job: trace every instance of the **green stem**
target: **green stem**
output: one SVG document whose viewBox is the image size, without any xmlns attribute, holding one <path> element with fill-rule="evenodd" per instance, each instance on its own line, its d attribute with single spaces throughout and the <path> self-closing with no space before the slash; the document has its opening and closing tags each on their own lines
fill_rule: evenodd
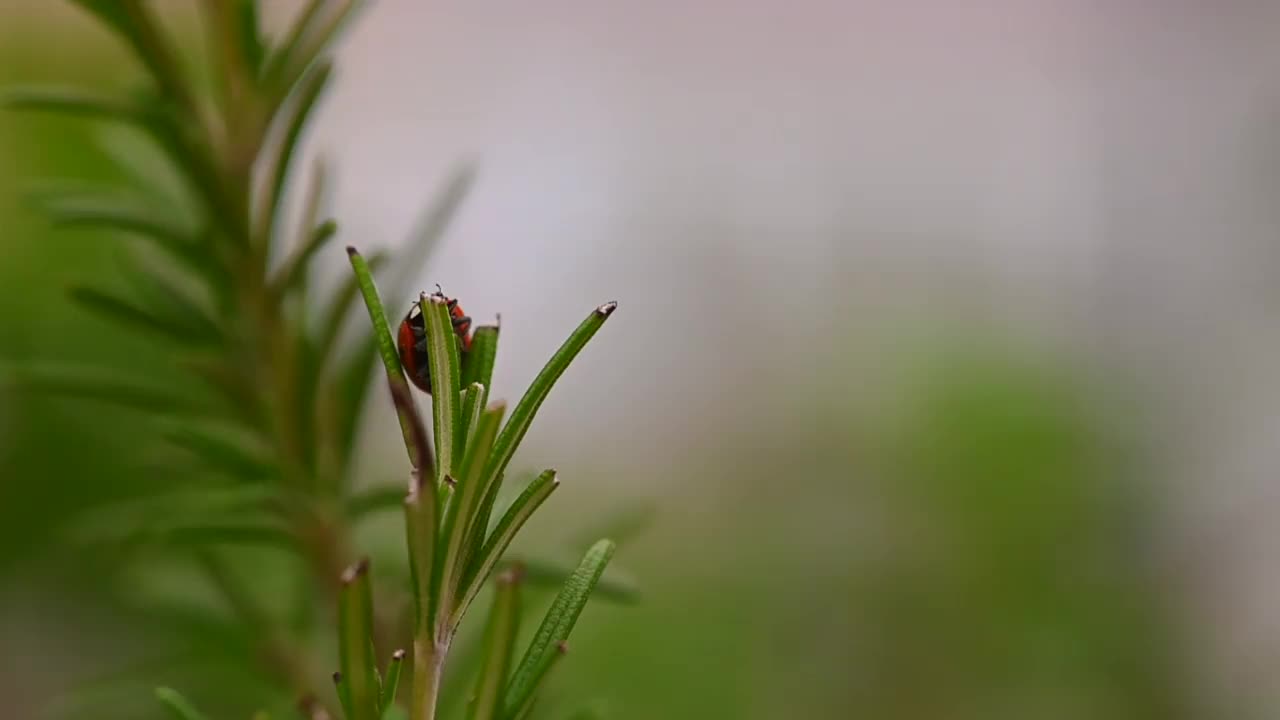
<svg viewBox="0 0 1280 720">
<path fill-rule="evenodd" d="M 448 643 L 435 643 L 429 626 L 415 639 L 414 648 L 415 655 L 413 673 L 410 720 L 435 720 L 445 659 L 448 651 Z"/>
</svg>

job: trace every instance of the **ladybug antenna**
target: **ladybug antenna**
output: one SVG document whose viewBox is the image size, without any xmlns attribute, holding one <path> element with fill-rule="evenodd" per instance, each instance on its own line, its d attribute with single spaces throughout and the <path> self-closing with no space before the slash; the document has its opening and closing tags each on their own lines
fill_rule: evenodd
<svg viewBox="0 0 1280 720">
<path fill-rule="evenodd" d="M 443 296 L 443 294 L 441 286 L 439 283 L 436 283 L 437 290 L 437 294 Z"/>
</svg>

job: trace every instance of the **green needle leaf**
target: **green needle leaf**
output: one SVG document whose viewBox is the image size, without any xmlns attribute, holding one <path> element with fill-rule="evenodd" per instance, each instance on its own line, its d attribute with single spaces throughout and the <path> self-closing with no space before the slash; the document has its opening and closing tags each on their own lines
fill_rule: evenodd
<svg viewBox="0 0 1280 720">
<path fill-rule="evenodd" d="M 264 443 L 263 439 L 239 426 L 207 421 L 176 422 L 160 432 L 171 443 L 203 461 L 209 468 L 241 482 L 260 482 L 278 477 L 278 469 L 271 448 Z"/>
<path fill-rule="evenodd" d="M 631 500 L 625 504 L 602 513 L 571 535 L 570 547 L 587 546 L 599 537 L 608 537 L 623 547 L 651 527 L 657 516 L 657 506 L 650 501 Z"/>
<path fill-rule="evenodd" d="M 474 173 L 470 167 L 464 166 L 451 174 L 442 190 L 438 191 L 423 216 L 415 225 L 415 230 L 405 242 L 405 250 L 396 254 L 395 271 L 387 284 L 394 298 L 411 295 L 409 283 L 415 279 L 426 257 L 445 232 L 471 185 Z M 338 467 L 348 468 L 359 422 L 366 404 L 365 400 L 370 386 L 369 375 L 375 361 L 377 344 L 372 333 L 351 344 L 355 349 L 347 361 L 338 381 L 341 398 L 337 424 Z M 341 326 L 342 315 L 330 313 L 326 317 L 336 321 L 322 325 L 322 340 L 318 345 L 325 358 L 332 354 L 329 350 Z M 370 268 L 376 268 L 381 251 L 369 257 Z"/>
<path fill-rule="evenodd" d="M 537 508 L 546 500 L 559 484 L 555 470 L 546 470 L 533 481 L 511 505 L 476 556 L 458 595 L 459 601 L 452 610 L 448 627 L 456 628 L 466 610 L 519 530 Z"/>
<path fill-rule="evenodd" d="M 43 364 L 39 366 L 25 366 L 13 368 L 13 380 L 19 388 L 83 399 L 92 398 L 153 413 L 178 413 L 191 414 L 207 409 L 201 404 L 193 402 L 189 395 L 175 392 L 173 388 L 156 387 L 151 381 L 87 367 Z"/>
<path fill-rule="evenodd" d="M 148 199 L 150 206 L 163 209 L 169 216 L 181 219 L 192 228 L 206 228 L 208 224 L 203 215 L 204 209 L 195 195 L 182 168 L 176 166 L 173 157 L 147 128 L 118 123 L 113 123 L 94 129 L 92 136 L 95 144 L 112 164 L 128 178 L 121 178 L 137 192 Z"/>
<path fill-rule="evenodd" d="M 126 2 L 109 0 L 70 0 L 92 14 L 114 31 L 129 39 L 134 29 L 126 7 Z"/>
<path fill-rule="evenodd" d="M 302 285 L 307 273 L 308 266 L 311 260 L 337 233 L 337 224 L 332 219 L 315 226 L 304 245 L 300 246 L 290 258 L 278 277 L 273 290 L 276 294 L 281 294 Z"/>
<path fill-rule="evenodd" d="M 265 55 L 265 51 L 259 25 L 258 0 L 237 0 L 237 14 L 240 27 L 238 37 L 241 46 L 240 50 L 246 65 L 255 77 L 260 72 Z"/>
<path fill-rule="evenodd" d="M 60 113 L 85 117 L 107 119 L 138 123 L 145 112 L 136 105 L 112 96 L 95 94 L 75 87 L 34 86 L 10 88 L 0 98 L 0 104 L 13 109 Z"/>
<path fill-rule="evenodd" d="M 91 312 L 111 320 L 156 334 L 187 345 L 207 346 L 217 344 L 221 337 L 207 333 L 201 324 L 190 322 L 191 316 L 184 318 L 163 316 L 133 303 L 100 290 L 84 287 L 71 288 L 70 299 Z"/>
<path fill-rule="evenodd" d="M 273 355 L 279 358 L 278 362 L 286 363 L 292 367 L 279 381 L 277 406 L 284 421 L 279 428 L 279 448 L 288 455 L 298 460 L 287 470 L 295 477 L 306 476 L 308 484 L 318 492 L 334 486 L 326 483 L 337 469 L 330 466 L 322 470 L 316 465 L 329 459 L 319 458 L 316 419 L 320 389 L 319 364 L 312 339 L 306 332 L 303 318 L 295 316 L 296 320 L 291 322 L 275 337 Z"/>
<path fill-rule="evenodd" d="M 398 648 L 392 655 L 385 674 L 385 678 L 382 685 L 379 706 L 379 716 L 385 720 L 390 709 L 394 706 L 406 651 Z"/>
<path fill-rule="evenodd" d="M 144 546 L 171 546 L 189 548 L 216 546 L 242 546 L 295 552 L 300 550 L 297 540 L 277 518 L 262 517 L 262 512 L 250 508 L 237 511 L 229 508 L 209 510 L 193 510 L 176 507 L 167 515 L 158 517 L 148 509 L 115 508 L 110 517 L 114 520 L 123 517 L 130 521 L 126 523 L 104 519 L 91 519 L 83 525 L 67 531 L 67 540 L 78 546 L 101 548 L 107 545 L 132 548 Z"/>
<path fill-rule="evenodd" d="M 334 5 L 323 0 L 312 0 L 295 25 L 289 38 L 279 51 L 269 59 L 265 69 L 263 86 L 273 95 L 282 99 L 316 61 L 350 18 L 356 8 L 363 4 L 354 0 L 343 0 L 337 4 L 337 10 L 330 9 L 327 15 L 319 12 Z"/>
<path fill-rule="evenodd" d="M 509 420 L 496 441 L 486 472 L 486 477 L 495 478 L 503 473 L 532 422 L 534 416 L 555 383 L 576 356 L 616 309 L 617 303 L 610 302 L 596 308 L 579 326 L 546 364 L 513 411 Z"/>
<path fill-rule="evenodd" d="M 222 524 L 212 521 L 198 525 L 171 527 L 156 533 L 156 540 L 173 545 L 188 546 L 231 545 L 251 547 L 265 547 L 288 550 L 299 550 L 298 542 L 289 529 L 277 523 L 267 523 L 239 520 L 228 520 Z"/>
<path fill-rule="evenodd" d="M 432 626 L 435 607 L 431 585 L 433 572 L 436 523 L 434 491 L 420 487 L 405 499 L 406 536 L 409 554 L 411 580 L 415 609 L 415 626 L 419 631 Z"/>
<path fill-rule="evenodd" d="M 394 395 L 398 387 L 403 387 L 407 392 L 408 382 L 399 358 L 397 347 L 390 330 L 385 312 L 376 288 L 369 265 L 355 248 L 348 246 L 347 251 L 357 279 L 357 283 L 368 310 L 379 352 L 385 368 L 388 382 Z M 402 411 L 399 416 L 406 447 L 411 462 L 416 462 L 420 459 L 415 456 L 412 425 L 408 416 Z"/>
<path fill-rule="evenodd" d="M 406 493 L 404 487 L 398 483 L 394 485 L 381 485 L 365 489 L 347 496 L 345 503 L 345 513 L 347 518 L 353 522 L 359 521 L 368 515 L 403 506 Z"/>
<path fill-rule="evenodd" d="M 147 309 L 175 326 L 189 327 L 196 337 L 202 339 L 201 345 L 207 347 L 221 346 L 226 341 L 226 334 L 214 314 L 209 300 L 199 295 L 200 287 L 188 279 L 176 277 L 162 269 L 137 268 L 126 266 L 123 272 L 126 284 L 132 287 L 137 298 Z"/>
<path fill-rule="evenodd" d="M 462 464 L 462 474 L 445 514 L 442 536 L 445 540 L 441 560 L 441 601 L 442 607 L 451 598 L 455 597 L 468 561 L 466 541 L 479 504 L 486 489 L 481 484 L 481 470 L 490 452 L 498 430 L 504 408 L 497 406 L 478 418 L 475 440 L 471 445 Z"/>
<path fill-rule="evenodd" d="M 328 184 L 328 172 L 326 163 L 321 159 L 314 163 L 298 224 L 297 238 L 292 252 L 276 273 L 271 283 L 273 296 L 277 299 L 292 290 L 298 290 L 305 295 L 310 264 L 315 256 L 337 232 L 337 223 L 331 220 L 320 223 L 320 215 Z"/>
<path fill-rule="evenodd" d="M 191 483 L 195 486 L 181 487 L 152 494 L 95 504 L 89 514 L 69 530 L 78 535 L 79 528 L 89 528 L 90 534 L 86 537 L 96 537 L 98 530 L 119 533 L 144 525 L 158 518 L 170 518 L 186 516 L 202 517 L 211 514 L 249 514 L 273 507 L 280 507 L 289 497 L 277 487 L 265 486 L 239 486 L 214 488 L 198 483 Z"/>
<path fill-rule="evenodd" d="M 328 201 L 329 171 L 325 158 L 321 157 L 313 161 L 311 173 L 299 222 L 299 235 L 298 242 L 299 246 L 305 244 L 310 232 L 319 222 L 322 209 Z"/>
<path fill-rule="evenodd" d="M 260 213 L 255 231 L 256 241 L 263 247 L 267 247 L 278 224 L 279 209 L 292 160 L 298 141 L 316 103 L 327 85 L 332 72 L 332 63 L 325 62 L 308 71 L 299 84 L 290 109 L 277 120 L 283 123 L 283 136 L 271 161 L 269 179 L 264 189 L 266 194 L 258 209 Z"/>
<path fill-rule="evenodd" d="M 296 552 L 301 549 L 290 529 L 282 524 L 278 518 L 265 515 L 262 510 L 253 508 L 188 508 L 176 506 L 168 508 L 107 508 L 105 518 L 89 517 L 79 526 L 68 530 L 65 537 L 75 545 L 100 548 L 108 544 L 122 547 L 161 546 L 165 545 L 188 548 L 234 545 Z"/>
<path fill-rule="evenodd" d="M 434 610 L 432 587 L 437 526 L 437 495 L 432 480 L 416 467 L 430 466 L 426 459 L 429 455 L 429 443 L 423 423 L 407 385 L 391 385 L 393 401 L 402 417 L 407 418 L 411 429 L 411 458 L 415 466 L 410 479 L 409 492 L 404 501 L 406 524 L 406 535 L 415 611 L 415 626 L 419 632 L 432 626 Z"/>
<path fill-rule="evenodd" d="M 432 388 L 433 426 L 436 448 L 436 480 L 443 486 L 445 476 L 457 477 L 461 459 L 458 455 L 456 434 L 460 426 L 460 386 L 458 339 L 453 329 L 446 298 L 439 294 L 427 296 L 424 292 L 419 300 L 424 319 Z"/>
<path fill-rule="evenodd" d="M 492 375 L 495 362 L 499 332 L 499 326 L 479 326 L 473 333 L 471 348 L 462 358 L 462 384 L 469 385 L 479 382 L 485 389 L 485 395 L 481 401 L 481 407 L 487 406 L 488 390 L 492 385 Z"/>
<path fill-rule="evenodd" d="M 74 0 L 124 38 L 155 80 L 163 102 L 150 104 L 164 107 L 157 113 L 148 113 L 141 123 L 185 171 L 202 193 L 215 219 L 226 228 L 228 237 L 235 241 L 248 237 L 239 220 L 245 216 L 244 203 L 224 184 L 219 165 L 210 155 L 211 144 L 201 138 L 205 132 L 203 115 L 191 92 L 180 62 L 169 46 L 152 14 L 142 0 Z"/>
<path fill-rule="evenodd" d="M 501 707 L 502 694 L 511 662 L 520 618 L 519 586 L 520 576 L 519 568 L 513 567 L 502 573 L 496 578 L 494 596 L 484 640 L 484 659 L 476 684 L 473 701 L 468 713 L 469 720 L 498 720 L 497 714 Z"/>
<path fill-rule="evenodd" d="M 525 697 L 512 699 L 515 704 L 503 715 L 511 720 L 522 720 L 528 717 L 537 698 L 537 691 L 552 669 L 568 652 L 567 643 L 562 642 L 557 644 L 553 651 L 544 657 L 535 669 L 534 673 L 538 679 L 538 685 Z"/>
<path fill-rule="evenodd" d="M 530 586 L 547 587 L 561 587 L 574 572 L 576 566 L 554 559 L 526 557 L 513 558 L 509 555 L 502 561 L 502 565 L 517 564 L 522 567 L 525 580 Z M 596 598 L 622 604 L 633 604 L 639 601 L 641 594 L 640 586 L 634 578 L 615 567 L 610 567 L 599 580 L 594 592 Z"/>
<path fill-rule="evenodd" d="M 352 307 L 361 292 L 358 275 L 353 274 L 342 283 L 339 288 L 332 293 L 333 298 L 323 313 L 319 325 L 319 339 L 316 345 L 317 355 L 327 363 L 331 361 L 337 341 Z M 371 274 L 375 275 L 389 264 L 390 254 L 380 250 L 373 253 L 367 259 L 367 266 Z M 373 335 L 370 331 L 366 339 L 354 344 L 359 347 L 369 345 L 368 355 L 371 359 L 376 353 Z"/>
<path fill-rule="evenodd" d="M 339 650 L 342 681 L 349 699 L 351 720 L 378 720 L 378 683 L 373 644 L 373 615 L 371 585 L 368 576 L 368 559 L 363 559 L 343 572 L 339 604 Z"/>
<path fill-rule="evenodd" d="M 489 527 L 489 522 L 501 482 L 501 476 L 494 477 L 481 474 L 474 483 L 476 495 L 467 513 L 466 532 L 463 541 L 460 569 L 469 570 L 483 547 Z M 487 466 L 492 449 L 493 439 L 486 436 L 483 443 L 482 453 L 478 448 L 474 462 L 468 468 L 468 475 L 473 477 Z M 499 427 L 506 408 L 504 403 L 497 402 L 486 411 L 486 415 L 493 415 L 492 422 Z"/>
<path fill-rule="evenodd" d="M 462 392 L 460 418 L 461 426 L 459 430 L 461 450 L 465 451 L 470 445 L 471 437 L 479 423 L 480 416 L 484 409 L 483 398 L 485 394 L 485 387 L 477 383 L 473 383 L 463 388 Z"/>
<path fill-rule="evenodd" d="M 566 583 L 548 611 L 507 688 L 504 704 L 504 717 L 518 717 L 520 712 L 528 706 L 556 656 L 562 653 L 568 637 L 615 550 L 615 543 L 606 539 L 599 541 L 588 550 L 578 568 Z"/>
<path fill-rule="evenodd" d="M 344 356 L 335 350 L 345 325 L 350 308 L 361 294 L 357 277 L 353 274 L 338 291 L 323 316 L 315 352 L 324 367 L 319 371 L 329 387 L 317 398 L 320 425 L 326 440 L 318 446 L 325 455 L 321 464 L 341 482 L 350 476 L 351 457 L 366 408 L 365 399 L 370 388 L 377 384 L 371 381 L 372 371 L 380 356 L 378 336 L 373 327 L 362 323 L 355 339 L 350 343 L 353 349 Z M 368 267 L 375 272 L 386 265 L 391 257 L 380 250 L 368 258 Z"/>
<path fill-rule="evenodd" d="M 175 720 L 205 720 L 205 716 L 194 708 L 188 700 L 176 690 L 166 687 L 158 687 L 154 692 L 157 699 L 168 710 L 171 717 Z"/>
<path fill-rule="evenodd" d="M 276 78 L 272 82 L 280 84 L 279 78 L 288 59 L 299 52 L 299 47 L 304 36 L 311 32 L 319 12 L 324 4 L 324 0 L 310 0 L 290 28 L 287 38 L 272 52 L 268 56 L 264 62 L 263 73 L 263 78 Z"/>
<path fill-rule="evenodd" d="M 227 224 L 232 218 L 223 216 L 236 210 L 223 187 L 217 166 L 208 156 L 206 148 L 196 143 L 186 130 L 191 119 L 181 119 L 170 100 L 158 96 L 151 90 L 138 94 L 136 101 L 130 102 L 93 95 L 80 90 L 51 87 L 36 87 L 8 92 L 4 101 L 11 107 L 41 111 L 66 113 L 118 121 L 136 126 L 153 139 L 171 161 L 202 194 L 217 218 Z"/>
<path fill-rule="evenodd" d="M 152 15 L 141 0 L 72 0 L 96 16 L 126 40 L 141 62 L 149 71 L 163 92 L 185 109 L 192 110 L 196 107 L 181 72 L 180 65 L 165 41 Z"/>
<path fill-rule="evenodd" d="M 192 229 L 176 219 L 158 212 L 139 199 L 120 196 L 110 197 L 81 193 L 56 192 L 39 198 L 39 203 L 54 225 L 59 227 L 117 231 L 127 233 L 150 241 L 185 267 L 203 277 L 218 278 L 222 269 L 215 265 L 205 248 L 198 242 Z"/>
<path fill-rule="evenodd" d="M 347 720 L 354 720 L 355 714 L 352 708 L 349 684 L 345 680 L 341 671 L 336 671 L 332 673 L 332 678 L 336 691 L 343 709 L 343 713 Z"/>
</svg>

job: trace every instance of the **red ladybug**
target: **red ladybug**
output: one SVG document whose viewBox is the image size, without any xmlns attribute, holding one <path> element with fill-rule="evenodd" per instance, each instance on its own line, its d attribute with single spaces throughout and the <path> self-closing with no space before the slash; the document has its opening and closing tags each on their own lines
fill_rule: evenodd
<svg viewBox="0 0 1280 720">
<path fill-rule="evenodd" d="M 399 356 L 409 378 L 419 389 L 430 394 L 431 388 L 424 317 L 419 302 L 414 302 L 398 329 L 398 340 Z M 445 298 L 452 321 L 452 326 L 460 341 L 462 352 L 468 351 L 471 346 L 471 318 L 464 313 L 456 299 L 445 297 L 437 284 L 437 292 L 432 296 Z"/>
</svg>

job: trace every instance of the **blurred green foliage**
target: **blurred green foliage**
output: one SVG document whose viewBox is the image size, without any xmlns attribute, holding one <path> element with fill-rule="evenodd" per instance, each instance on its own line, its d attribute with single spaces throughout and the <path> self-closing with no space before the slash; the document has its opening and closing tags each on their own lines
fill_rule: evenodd
<svg viewBox="0 0 1280 720">
<path fill-rule="evenodd" d="M 6 112 L 0 113 L 0 146 L 16 172 L 0 173 L 0 213 L 5 229 L 0 241 L 5 260 L 0 263 L 0 361 L 8 366 L 18 363 L 62 363 L 87 357 L 108 366 L 133 367 L 144 374 L 175 379 L 174 368 L 143 339 L 123 333 L 109 323 L 74 310 L 66 297 L 72 283 L 94 278 L 118 278 L 116 265 L 122 250 L 106 233 L 89 231 L 67 233 L 54 231 L 26 200 L 38 177 L 78 177 L 89 181 L 120 182 L 126 179 L 109 163 L 93 136 L 94 128 L 72 119 Z M 26 559 L 48 544 L 49 538 L 77 511 L 108 499 L 127 496 L 146 482 L 132 470 L 141 456 L 117 451 L 133 444 L 147 422 L 141 415 L 106 404 L 51 400 L 18 391 L 10 382 L 0 386 L 0 421 L 6 431 L 0 445 L 0 466 L 6 469 L 0 482 L 0 567 Z M 61 82 L 112 86 L 129 74 L 117 53 L 104 50 L 88 62 L 46 62 L 47 48 L 31 40 L 19 41 L 17 26 L 1 46 L 0 85 L 34 82 Z M 84 478 L 86 482 L 70 483 L 70 478 Z"/>
<path fill-rule="evenodd" d="M 103 367 L 130 368 L 152 377 L 176 379 L 176 370 L 143 339 L 74 309 L 66 296 L 69 285 L 91 279 L 116 277 L 121 247 L 103 232 L 55 232 L 27 201 L 34 177 L 80 177 L 107 182 L 123 181 L 94 138 L 94 127 L 70 119 L 27 115 L 0 111 L 0 154 L 12 159 L 11 172 L 0 172 L 0 320 L 0 575 L 0 636 L 7 638 L 0 656 L 0 692 L 6 699 L 5 716 L 23 718 L 71 704 L 65 693 L 94 677 L 98 680 L 80 689 L 105 688 L 138 669 L 142 649 L 168 644 L 170 656 L 191 644 L 235 645 L 234 638 L 192 625 L 193 633 L 184 639 L 172 637 L 170 622 L 140 616 L 120 602 L 114 562 L 96 547 L 81 547 L 70 557 L 64 537 L 91 507 L 141 493 L 150 482 L 139 469 L 144 463 L 153 427 L 145 415 L 106 403 L 54 398 L 22 391 L 9 382 L 8 368 L 17 364 L 63 363 L 88 357 Z M 112 88 L 136 76 L 117 49 L 93 42 L 51 61 L 45 43 L 53 29 L 31 21 L 43 34 L 18 21 L 0 31 L 0 85 L 36 82 L 62 82 Z M 121 714 L 159 715 L 145 694 L 118 706 Z"/>
<path fill-rule="evenodd" d="M 72 172 L 32 196 L 57 226 L 96 229 L 98 240 L 131 242 L 110 254 L 111 270 L 61 290 L 82 310 L 148 340 L 133 350 L 143 361 L 96 351 L 92 332 L 71 334 L 82 345 L 56 356 L 7 352 L 2 389 L 16 399 L 77 407 L 90 428 L 101 419 L 86 413 L 102 400 L 149 415 L 115 448 L 74 447 L 111 456 L 130 479 L 64 502 L 82 476 L 91 488 L 107 476 L 94 454 L 77 456 L 93 464 L 82 473 L 46 445 L 41 458 L 4 458 L 16 475 L 49 460 L 60 494 L 15 496 L 11 508 L 46 508 L 45 537 L 21 537 L 42 552 L 28 567 L 63 569 L 68 577 L 35 577 L 13 587 L 75 593 L 87 611 L 113 610 L 131 645 L 104 669 L 114 680 L 97 696 L 68 667 L 23 669 L 74 687 L 67 715 L 92 704 L 103 717 L 134 715 L 123 678 L 188 688 L 195 703 L 219 715 L 300 702 L 322 717 L 337 688 L 348 717 L 370 720 L 387 712 L 397 698 L 379 696 L 374 645 L 412 646 L 412 703 L 415 717 L 433 717 L 440 672 L 458 624 L 525 520 L 558 483 L 549 470 L 487 525 L 507 466 L 551 386 L 617 305 L 599 305 L 561 347 L 498 431 L 502 409 L 471 403 L 491 431 L 467 438 L 459 414 L 460 343 L 443 294 L 421 299 L 428 327 L 419 350 L 432 359 L 435 463 L 372 277 L 389 263 L 381 252 L 367 263 L 349 246 L 355 277 L 323 294 L 309 291 L 309 267 L 337 230 L 325 212 L 324 172 L 315 172 L 295 228 L 286 228 L 283 209 L 297 143 L 330 75 L 327 46 L 361 3 L 355 0 L 313 0 L 300 9 L 279 39 L 260 35 L 257 0 L 216 1 L 202 5 L 203 53 L 187 47 L 190 31 L 169 32 L 160 7 L 142 0 L 73 0 L 127 49 L 146 75 L 124 92 L 87 91 L 73 84 L 8 88 L 6 107 L 102 122 L 92 133 L 121 175 Z M 409 501 L 401 483 L 371 489 L 377 504 L 355 490 L 353 457 L 379 347 L 406 431 L 412 469 Z M 603 540 L 576 571 L 564 571 L 565 589 L 503 699 L 504 717 L 524 716 L 546 672 L 542 657 L 555 657 L 614 550 Z M 376 615 L 367 558 L 342 571 L 361 552 L 351 543 L 354 526 L 380 507 L 407 507 L 415 582 L 387 592 L 391 614 Z M 466 169 L 453 176 L 397 259 L 396 298 L 442 233 L 471 179 Z M 347 348 L 336 342 L 355 304 L 357 279 L 374 325 L 360 328 Z M 335 611 L 340 621 L 338 656 L 346 680 L 330 679 Z M 187 716 L 185 691 L 160 691 L 168 710 Z M 495 346 L 481 338 L 485 370 L 472 373 L 487 385 Z M 410 586 L 420 612 L 408 619 L 399 610 Z M 79 428 L 68 426 L 45 437 L 75 442 Z M 151 678 L 149 665 L 159 657 L 171 677 Z M 467 395 L 479 401 L 487 388 L 472 383 Z M 251 667 L 257 676 L 228 682 Z"/>
<path fill-rule="evenodd" d="M 849 395 L 823 398 L 831 413 L 816 419 L 810 395 L 775 410 L 789 428 L 780 459 L 762 460 L 779 446 L 753 434 L 730 443 L 749 456 L 724 462 L 758 467 L 724 479 L 713 535 L 661 515 L 650 538 L 628 556 L 645 581 L 646 601 L 632 613 L 582 635 L 595 672 L 565 684 L 570 696 L 626 667 L 636 679 L 607 703 L 617 717 L 699 717 L 1070 718 L 1168 718 L 1201 716 L 1205 701 L 1185 676 L 1186 647 L 1156 569 L 1151 514 L 1158 511 L 1141 476 L 1146 464 L 1135 409 L 1094 378 L 1017 340 L 974 327 L 941 341 L 907 341 L 910 353 L 897 352 L 906 335 L 881 346 L 863 339 L 858 353 L 884 353 L 890 365 L 863 383 L 878 386 L 874 399 Z M 674 566 L 665 559 L 683 532 L 696 539 L 703 553 Z M 832 389 L 846 383 L 824 376 Z"/>
<path fill-rule="evenodd" d="M 867 606 L 859 608 L 865 631 L 859 642 L 868 653 L 868 672 L 857 681 L 864 700 L 896 717 L 1027 717 L 1158 718 L 1188 717 L 1192 707 L 1170 661 L 1178 649 L 1149 553 L 1150 509 L 1136 502 L 1137 448 L 1125 432 L 1130 410 L 1053 360 L 1003 345 L 970 348 L 969 343 L 928 356 L 923 371 L 904 388 L 905 408 L 901 424 L 886 443 L 895 526 L 885 557 L 861 581 Z"/>
</svg>

